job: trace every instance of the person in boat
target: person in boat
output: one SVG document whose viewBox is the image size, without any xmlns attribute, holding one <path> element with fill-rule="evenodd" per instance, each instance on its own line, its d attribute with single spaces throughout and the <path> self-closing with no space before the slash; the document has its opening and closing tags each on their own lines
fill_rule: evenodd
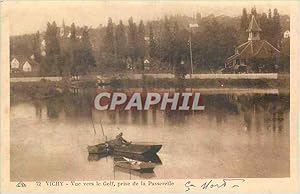
<svg viewBox="0 0 300 194">
<path fill-rule="evenodd" d="M 118 134 L 114 140 L 111 140 L 107 143 L 110 145 L 114 147 L 115 146 L 119 146 L 128 145 L 132 143 L 130 142 L 129 142 L 122 137 L 123 135 L 122 131 L 120 134 Z"/>
</svg>

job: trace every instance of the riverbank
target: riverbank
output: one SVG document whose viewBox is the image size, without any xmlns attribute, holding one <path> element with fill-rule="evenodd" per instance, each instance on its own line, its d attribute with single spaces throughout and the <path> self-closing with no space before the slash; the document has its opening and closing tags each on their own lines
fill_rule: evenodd
<svg viewBox="0 0 300 194">
<path fill-rule="evenodd" d="M 204 79 L 194 78 L 190 79 L 174 78 L 160 78 L 160 79 L 148 77 L 144 77 L 143 79 L 133 79 L 129 78 L 125 79 L 114 79 L 102 81 L 90 79 L 91 80 L 72 81 L 66 80 L 52 81 L 46 80 L 34 81 L 30 81 L 10 82 L 11 88 L 25 87 L 34 89 L 35 87 L 39 88 L 64 87 L 68 88 L 71 87 L 85 88 L 90 87 L 104 86 L 117 87 L 155 87 L 159 88 L 180 87 L 178 88 L 187 87 L 202 87 L 206 88 L 217 87 L 236 87 L 247 88 L 251 87 L 264 88 L 289 88 L 289 78 L 279 79 L 221 79 Z"/>
<path fill-rule="evenodd" d="M 101 84 L 97 80 L 73 81 L 64 80 L 56 81 L 49 81 L 45 80 L 32 82 L 12 82 L 10 85 L 10 91 L 11 99 L 17 99 L 20 95 L 23 98 L 36 99 L 40 99 L 56 97 L 67 94 L 78 93 L 89 90 L 95 92 L 97 88 L 106 90 L 109 89 L 115 89 L 119 90 L 128 89 L 138 92 L 142 89 L 144 91 L 161 90 L 167 92 L 171 90 L 180 91 L 188 90 L 191 91 L 197 91 L 207 93 L 215 92 L 225 94 L 265 93 L 265 92 L 274 94 L 277 93 L 289 93 L 289 77 L 274 79 L 276 80 L 264 79 L 220 79 L 186 79 L 174 78 L 170 79 L 166 78 L 162 79 L 154 79 L 146 76 L 145 78 L 140 80 L 130 79 L 113 79 Z"/>
<path fill-rule="evenodd" d="M 77 80 L 81 80 L 85 81 L 88 80 L 107 81 L 117 79 L 125 80 L 128 79 L 138 80 L 149 79 L 176 79 L 177 77 L 173 74 L 169 73 L 151 74 L 126 73 L 118 73 L 120 74 L 108 75 L 86 75 L 74 77 L 68 76 L 70 77 L 63 77 L 59 76 L 53 77 L 11 77 L 10 80 L 11 83 L 22 82 L 26 82 L 51 81 L 56 81 L 67 80 L 71 81 L 76 79 Z M 182 78 L 186 80 L 193 79 L 198 79 L 202 80 L 209 79 L 232 79 L 237 80 L 241 79 L 252 80 L 264 79 L 273 80 L 283 76 L 289 76 L 288 74 L 266 73 L 261 73 L 257 74 L 253 73 L 251 74 L 198 74 L 186 75 Z"/>
<path fill-rule="evenodd" d="M 109 77 L 101 76 L 92 76 L 92 75 L 77 77 L 76 78 L 72 77 L 68 78 L 64 77 L 42 77 L 10 78 L 11 96 L 16 97 L 21 93 L 31 98 L 39 98 L 37 99 L 45 98 L 56 97 L 64 93 L 78 93 L 80 90 L 87 89 L 95 90 L 95 88 L 103 87 L 116 88 L 154 88 L 158 89 L 160 88 L 164 89 L 175 88 L 182 89 L 187 88 L 194 89 L 212 89 L 226 92 L 227 93 L 244 91 L 242 92 L 247 92 L 250 90 L 258 90 L 275 89 L 280 92 L 289 93 L 290 79 L 288 74 L 193 74 L 191 79 L 188 74 L 186 78 L 176 78 L 171 74 L 131 74 L 133 75 L 125 74 L 119 74 L 119 76 L 113 76 Z"/>
</svg>

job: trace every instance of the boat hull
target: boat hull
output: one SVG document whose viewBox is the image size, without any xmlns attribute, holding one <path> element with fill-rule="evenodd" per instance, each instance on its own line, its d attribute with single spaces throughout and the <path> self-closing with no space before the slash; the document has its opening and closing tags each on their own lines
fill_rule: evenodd
<svg viewBox="0 0 300 194">
<path fill-rule="evenodd" d="M 112 148 L 108 145 L 104 143 L 100 143 L 102 144 L 98 144 L 93 146 L 89 146 L 87 147 L 89 154 L 93 154 L 108 155 L 112 154 Z"/>
<path fill-rule="evenodd" d="M 121 158 L 115 157 L 114 160 L 115 167 L 116 166 L 123 168 L 140 172 L 153 172 L 153 170 L 156 166 L 157 165 L 151 162 L 145 162 L 133 160 L 131 161 L 124 160 L 122 156 Z"/>
<path fill-rule="evenodd" d="M 154 154 L 149 155 L 145 155 L 129 153 L 122 153 L 114 152 L 114 157 L 124 157 L 129 158 L 135 160 L 147 162 L 151 161 L 152 163 L 161 164 L 162 164 L 162 162 L 158 155 L 156 153 Z"/>
<path fill-rule="evenodd" d="M 132 144 L 128 144 L 130 145 L 115 147 L 113 151 L 120 154 L 121 153 L 141 155 L 151 155 L 155 154 L 161 149 L 162 145 L 148 145 Z"/>
<path fill-rule="evenodd" d="M 156 176 L 154 170 L 150 171 L 142 171 L 144 172 L 129 169 L 120 167 L 115 165 L 114 167 L 114 171 L 117 172 L 125 173 L 128 174 L 139 177 L 145 179 L 150 179 L 155 177 Z"/>
<path fill-rule="evenodd" d="M 88 146 L 88 150 L 89 154 L 104 154 L 102 155 L 108 154 L 121 155 L 125 155 L 129 157 L 133 157 L 136 155 L 150 156 L 154 155 L 161 149 L 162 145 L 149 145 L 133 144 L 118 146 L 116 146 L 114 147 L 105 143 L 103 143 L 96 145 L 92 146 Z"/>
</svg>

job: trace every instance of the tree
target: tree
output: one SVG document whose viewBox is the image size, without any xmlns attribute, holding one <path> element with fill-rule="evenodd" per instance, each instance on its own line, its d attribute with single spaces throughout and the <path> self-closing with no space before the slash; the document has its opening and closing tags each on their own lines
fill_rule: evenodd
<svg viewBox="0 0 300 194">
<path fill-rule="evenodd" d="M 149 56 L 152 58 L 156 57 L 156 52 L 157 46 L 156 41 L 154 35 L 153 28 L 153 24 L 151 23 L 149 23 Z"/>
<path fill-rule="evenodd" d="M 280 20 L 280 16 L 277 9 L 275 8 L 273 12 L 273 17 L 274 33 L 274 43 L 277 48 L 280 48 L 281 36 L 281 29 Z"/>
<path fill-rule="evenodd" d="M 95 67 L 95 61 L 94 57 L 92 53 L 92 46 L 90 42 L 88 30 L 89 29 L 85 26 L 83 29 L 81 41 L 80 39 L 78 47 L 74 51 L 74 65 L 72 68 L 72 73 L 75 75 L 79 75 L 86 74 L 88 71 L 90 67 Z"/>
<path fill-rule="evenodd" d="M 145 57 L 145 45 L 146 47 L 145 40 L 145 27 L 143 21 L 141 20 L 138 27 L 137 42 L 137 50 L 138 56 L 141 60 L 143 64 L 143 62 Z"/>
<path fill-rule="evenodd" d="M 256 7 L 252 7 L 251 11 L 251 15 L 253 15 L 257 20 L 257 14 Z"/>
<path fill-rule="evenodd" d="M 107 28 L 106 26 L 106 31 L 104 39 L 104 50 L 105 48 L 104 52 L 112 54 L 115 54 L 115 41 L 114 30 L 113 23 L 111 18 L 109 18 L 108 21 Z"/>
<path fill-rule="evenodd" d="M 57 35 L 58 35 L 58 29 L 56 23 L 54 22 L 53 21 L 51 25 L 48 21 L 47 27 L 46 34 L 45 32 L 46 50 L 45 48 L 46 52 L 45 60 L 43 60 L 42 69 L 42 73 L 45 75 L 57 75 L 57 74 L 61 75 L 62 73 L 62 61 L 60 53 L 60 47 Z"/>
<path fill-rule="evenodd" d="M 37 31 L 33 38 L 33 44 L 32 48 L 35 61 L 37 61 L 39 64 L 41 61 L 41 57 L 40 42 L 40 35 L 39 31 Z"/>
<path fill-rule="evenodd" d="M 160 59 L 162 62 L 166 62 L 170 65 L 168 66 L 172 66 L 172 39 L 171 24 L 168 18 L 166 16 L 163 23 L 163 25 L 162 36 L 160 42 L 159 41 L 160 47 Z"/>
<path fill-rule="evenodd" d="M 134 62 L 138 59 L 137 44 L 137 27 L 135 23 L 133 22 L 133 18 L 131 17 L 128 21 L 129 26 L 128 27 L 128 45 L 129 55 L 132 61 Z"/>
<path fill-rule="evenodd" d="M 205 26 L 204 35 L 202 36 L 204 36 L 206 40 L 203 41 L 206 42 L 201 44 L 204 44 L 204 48 L 203 55 L 204 63 L 206 66 L 206 67 L 210 69 L 219 65 L 218 62 L 219 62 L 218 58 L 221 57 L 219 51 L 220 32 L 222 32 L 222 31 L 219 24 L 214 17 L 212 20 L 208 21 Z M 213 37 L 212 35 L 213 33 Z"/>
<path fill-rule="evenodd" d="M 70 50 L 69 48 L 70 56 L 69 54 L 70 58 L 70 66 L 72 69 L 75 64 L 75 51 L 77 46 L 76 33 L 76 27 L 74 23 L 71 24 L 70 37 Z"/>
<path fill-rule="evenodd" d="M 240 34 L 239 39 L 239 43 L 245 42 L 247 39 L 248 35 L 246 31 L 248 29 L 249 25 L 249 19 L 246 8 L 243 8 L 240 24 L 240 28 L 239 33 Z"/>
<path fill-rule="evenodd" d="M 167 67 L 171 69 L 176 71 L 182 68 L 178 68 L 181 63 L 182 59 L 183 60 L 187 61 L 188 51 L 188 44 L 187 46 L 189 33 L 186 29 L 182 28 L 180 29 L 177 19 L 178 18 L 171 18 L 165 17 L 163 21 L 162 30 L 161 36 L 158 43 L 159 51 L 159 60 L 162 62 L 167 63 Z"/>
<path fill-rule="evenodd" d="M 90 41 L 89 32 L 88 32 L 89 30 L 86 25 L 83 30 L 82 37 L 82 46 L 83 56 L 83 60 L 88 67 L 94 67 L 95 65 L 95 60 L 92 53 L 92 46 Z"/>
<path fill-rule="evenodd" d="M 116 28 L 116 54 L 121 57 L 123 57 L 125 58 L 127 54 L 127 41 L 126 37 L 125 26 L 124 27 L 123 23 L 121 19 L 120 21 Z"/>
<path fill-rule="evenodd" d="M 241 19 L 240 26 L 240 30 L 243 32 L 245 32 L 247 29 L 249 25 L 248 15 L 247 12 L 246 8 L 243 8 Z"/>
<path fill-rule="evenodd" d="M 270 8 L 268 11 L 268 19 L 271 19 L 272 17 L 272 12 Z"/>
<path fill-rule="evenodd" d="M 227 26 L 224 24 L 217 22 L 215 18 L 206 19 L 201 22 L 202 27 L 203 25 L 203 30 L 197 32 L 193 38 L 193 56 L 195 67 L 203 71 L 208 71 L 210 72 L 215 69 L 222 67 L 227 57 L 233 54 L 235 45 L 237 45 L 239 33 L 235 28 L 231 26 Z"/>
<path fill-rule="evenodd" d="M 270 42 L 274 41 L 273 40 L 273 23 L 272 18 L 268 18 L 267 14 L 266 13 L 262 13 L 261 17 L 260 18 L 260 26 L 262 30 L 261 37 L 261 38 L 266 40 Z"/>
<path fill-rule="evenodd" d="M 169 51 L 171 55 L 171 60 L 172 66 L 177 64 L 180 63 L 182 52 L 183 52 L 182 47 L 183 47 L 187 48 L 186 44 L 181 45 L 182 43 L 182 38 L 184 37 L 180 37 L 179 31 L 179 27 L 177 21 L 175 21 L 174 24 L 171 35 L 171 44 L 170 51 Z M 172 52 L 173 50 L 173 54 Z"/>
<path fill-rule="evenodd" d="M 290 70 L 290 38 L 285 38 L 282 43 L 281 48 L 280 65 L 281 65 L 280 69 L 285 72 L 289 72 Z"/>
<path fill-rule="evenodd" d="M 192 35 L 188 31 L 184 29 L 180 29 L 177 21 L 175 21 L 173 25 L 172 34 L 172 45 L 170 53 L 172 54 L 172 66 L 174 70 L 175 75 L 182 77 L 184 77 L 187 72 L 188 72 L 186 67 L 185 64 L 187 64 L 190 58 L 189 57 L 189 47 L 187 44 L 188 41 L 190 45 L 189 38 L 189 34 Z"/>
</svg>

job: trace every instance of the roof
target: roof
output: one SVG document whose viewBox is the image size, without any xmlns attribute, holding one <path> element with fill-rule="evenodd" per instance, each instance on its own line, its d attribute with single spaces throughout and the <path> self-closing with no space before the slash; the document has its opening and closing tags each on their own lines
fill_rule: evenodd
<svg viewBox="0 0 300 194">
<path fill-rule="evenodd" d="M 245 31 L 250 32 L 258 32 L 262 31 L 258 24 L 257 23 L 256 19 L 255 18 L 253 14 L 251 20 L 251 21 L 247 30 Z"/>
<path fill-rule="evenodd" d="M 24 64 L 26 61 L 27 59 L 28 58 L 22 55 L 12 55 L 10 60 L 11 62 L 14 58 L 18 60 L 20 64 Z"/>
<path fill-rule="evenodd" d="M 268 41 L 264 40 L 250 40 L 238 46 L 235 50 L 235 54 L 227 58 L 227 62 L 229 62 L 235 59 L 240 58 L 238 59 L 255 58 L 268 58 L 276 56 L 280 54 L 280 51 L 269 43 Z"/>
<path fill-rule="evenodd" d="M 12 55 L 10 61 L 11 61 L 15 58 L 19 61 L 20 65 L 20 67 L 24 65 L 26 61 L 32 66 L 38 66 L 39 64 L 39 63 L 29 57 L 26 57 L 22 55 Z"/>
</svg>

